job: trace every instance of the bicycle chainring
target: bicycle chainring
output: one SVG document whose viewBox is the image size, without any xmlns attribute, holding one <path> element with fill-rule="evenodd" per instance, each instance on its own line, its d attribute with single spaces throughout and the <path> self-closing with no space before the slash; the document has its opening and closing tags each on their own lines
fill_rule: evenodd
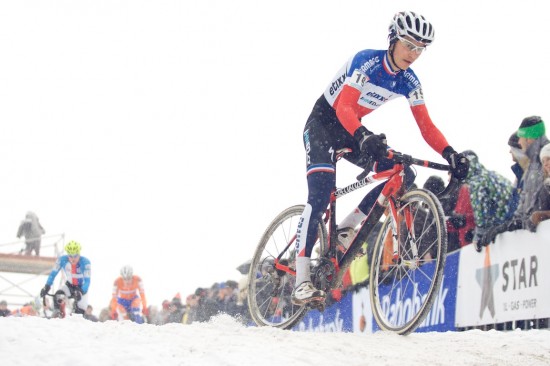
<svg viewBox="0 0 550 366">
<path fill-rule="evenodd" d="M 311 273 L 312 278 L 312 282 L 317 289 L 320 289 L 326 292 L 331 289 L 331 285 L 333 280 L 335 276 L 335 268 L 333 262 L 328 259 L 323 257 L 315 260 L 315 265 L 313 260 L 312 262 Z"/>
</svg>

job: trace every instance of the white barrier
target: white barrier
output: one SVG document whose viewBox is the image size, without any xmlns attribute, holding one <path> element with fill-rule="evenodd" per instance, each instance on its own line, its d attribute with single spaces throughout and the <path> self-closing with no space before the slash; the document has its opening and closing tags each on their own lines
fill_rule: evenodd
<svg viewBox="0 0 550 366">
<path fill-rule="evenodd" d="M 485 248 L 481 253 L 477 253 L 471 244 L 461 249 L 459 266 L 456 311 L 456 327 L 467 327 L 499 323 L 517 320 L 550 318 L 550 220 L 540 223 L 536 233 L 523 230 L 503 233 L 497 236 L 495 243 Z"/>
</svg>

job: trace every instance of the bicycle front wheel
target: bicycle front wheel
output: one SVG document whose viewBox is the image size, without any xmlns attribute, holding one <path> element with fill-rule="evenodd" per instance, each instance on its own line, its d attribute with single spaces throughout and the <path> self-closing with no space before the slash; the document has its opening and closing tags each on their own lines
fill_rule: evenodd
<svg viewBox="0 0 550 366">
<path fill-rule="evenodd" d="M 296 234 L 301 216 L 305 206 L 300 204 L 289 208 L 280 213 L 271 223 L 263 234 L 252 259 L 248 277 L 248 302 L 250 314 L 255 323 L 260 326 L 270 326 L 285 329 L 291 328 L 298 323 L 308 310 L 306 306 L 293 305 L 291 301 L 291 295 L 295 286 L 296 251 L 295 250 Z M 321 223 L 319 227 L 318 238 L 312 251 L 312 262 L 326 252 L 328 239 L 326 227 Z M 277 259 L 280 267 L 276 268 Z"/>
<path fill-rule="evenodd" d="M 384 222 L 375 244 L 370 275 L 370 295 L 372 310 L 377 324 L 383 330 L 405 335 L 412 332 L 421 325 L 428 314 L 437 295 L 441 284 L 447 249 L 447 234 L 443 210 L 439 201 L 431 192 L 421 189 L 406 192 L 397 203 L 397 223 L 389 214 Z"/>
</svg>

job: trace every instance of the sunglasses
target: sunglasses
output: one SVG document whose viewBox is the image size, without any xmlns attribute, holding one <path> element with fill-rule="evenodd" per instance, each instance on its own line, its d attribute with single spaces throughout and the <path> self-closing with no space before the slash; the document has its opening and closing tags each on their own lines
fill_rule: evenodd
<svg viewBox="0 0 550 366">
<path fill-rule="evenodd" d="M 398 40 L 410 51 L 413 51 L 417 53 L 418 54 L 420 54 L 427 49 L 427 46 L 418 46 L 413 43 L 405 38 L 401 37 L 402 36 L 397 36 Z"/>
<path fill-rule="evenodd" d="M 78 257 L 79 255 L 80 254 L 76 254 L 74 255 L 68 255 L 69 258 L 74 259 Z"/>
</svg>

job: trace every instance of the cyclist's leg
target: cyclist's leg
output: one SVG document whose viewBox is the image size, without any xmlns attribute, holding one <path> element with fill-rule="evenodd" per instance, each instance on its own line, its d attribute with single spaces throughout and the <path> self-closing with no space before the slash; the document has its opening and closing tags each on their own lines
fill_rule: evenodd
<svg viewBox="0 0 550 366">
<path fill-rule="evenodd" d="M 130 312 L 131 300 L 126 299 L 118 297 L 117 300 L 117 305 L 116 309 L 117 313 L 117 319 L 120 321 L 129 319 L 128 314 Z"/>
<path fill-rule="evenodd" d="M 292 297 L 296 303 L 307 302 L 310 297 L 324 297 L 324 292 L 318 290 L 311 286 L 310 259 L 312 250 L 316 240 L 319 223 L 329 203 L 331 192 L 335 185 L 335 151 L 343 146 L 344 142 L 337 137 L 346 135 L 345 131 L 335 131 L 336 126 L 340 126 L 332 109 L 322 96 L 315 106 L 305 127 L 303 135 L 303 140 L 306 153 L 306 160 L 308 191 L 308 200 L 298 226 L 296 245 L 296 288 Z"/>
<path fill-rule="evenodd" d="M 87 294 L 82 294 L 80 301 L 78 301 L 75 308 L 75 312 L 78 314 L 85 314 L 85 311 L 88 306 L 88 294 L 86 293 Z"/>
<path fill-rule="evenodd" d="M 141 313 L 141 300 L 139 297 L 135 297 L 132 301 L 131 303 L 130 310 L 134 322 L 140 324 L 144 323 L 144 319 Z"/>
</svg>

